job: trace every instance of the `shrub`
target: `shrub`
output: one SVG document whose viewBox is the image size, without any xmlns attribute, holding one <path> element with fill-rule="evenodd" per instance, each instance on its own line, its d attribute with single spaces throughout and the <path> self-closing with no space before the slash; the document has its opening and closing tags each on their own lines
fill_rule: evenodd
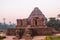
<svg viewBox="0 0 60 40">
<path fill-rule="evenodd" d="M 6 38 L 6 36 L 0 36 L 0 39 L 2 39 Z"/>
<path fill-rule="evenodd" d="M 46 36 L 45 40 L 51 40 L 53 39 L 49 36 Z"/>
</svg>

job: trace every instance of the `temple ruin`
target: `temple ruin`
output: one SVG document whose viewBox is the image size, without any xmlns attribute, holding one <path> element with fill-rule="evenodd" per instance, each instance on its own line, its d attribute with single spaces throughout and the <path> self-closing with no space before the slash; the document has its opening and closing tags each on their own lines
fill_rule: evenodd
<svg viewBox="0 0 60 40">
<path fill-rule="evenodd" d="M 38 7 L 35 7 L 33 11 L 31 13 L 29 17 L 25 19 L 17 19 L 16 34 L 16 36 L 20 38 L 27 38 L 25 37 L 33 38 L 35 36 L 47 35 L 51 35 L 56 32 L 55 31 L 53 28 L 48 28 L 46 25 L 47 19 Z"/>
</svg>

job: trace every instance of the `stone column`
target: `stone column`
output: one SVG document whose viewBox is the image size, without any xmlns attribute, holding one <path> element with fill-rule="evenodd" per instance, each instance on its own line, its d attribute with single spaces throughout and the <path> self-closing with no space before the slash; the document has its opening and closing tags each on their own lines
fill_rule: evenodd
<svg viewBox="0 0 60 40">
<path fill-rule="evenodd" d="M 40 25 L 44 25 L 44 22 L 42 18 L 38 19 L 40 20 Z"/>
<path fill-rule="evenodd" d="M 37 25 L 40 26 L 40 21 L 41 20 L 37 19 Z"/>
<path fill-rule="evenodd" d="M 33 18 L 31 20 L 31 26 L 34 27 L 35 26 L 35 22 Z"/>
<path fill-rule="evenodd" d="M 27 27 L 27 20 L 25 19 L 23 19 L 22 24 L 23 22 L 23 27 Z"/>
<path fill-rule="evenodd" d="M 16 29 L 16 37 L 19 38 L 20 38 L 19 34 L 20 30 L 18 29 Z"/>
<path fill-rule="evenodd" d="M 21 19 L 17 19 L 17 27 L 21 27 L 22 25 L 22 20 Z"/>
</svg>

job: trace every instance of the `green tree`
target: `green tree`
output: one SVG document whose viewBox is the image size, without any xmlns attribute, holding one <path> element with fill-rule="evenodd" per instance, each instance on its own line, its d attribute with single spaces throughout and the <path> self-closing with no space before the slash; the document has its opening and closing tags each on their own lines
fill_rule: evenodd
<svg viewBox="0 0 60 40">
<path fill-rule="evenodd" d="M 60 20 L 59 20 L 55 18 L 50 18 L 49 22 L 48 20 L 46 24 L 48 27 L 52 27 L 58 30 L 60 29 Z"/>
</svg>

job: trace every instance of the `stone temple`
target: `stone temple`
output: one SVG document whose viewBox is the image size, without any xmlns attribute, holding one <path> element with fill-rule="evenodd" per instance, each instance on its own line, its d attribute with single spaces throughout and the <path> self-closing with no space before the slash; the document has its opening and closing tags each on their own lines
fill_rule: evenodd
<svg viewBox="0 0 60 40">
<path fill-rule="evenodd" d="M 47 19 L 41 11 L 41 9 L 40 11 L 38 7 L 35 7 L 33 11 L 31 13 L 29 17 L 25 19 L 17 19 L 16 34 L 16 36 L 20 37 L 19 38 L 32 37 L 32 39 L 35 35 L 36 36 L 49 35 L 51 35 L 57 31 L 51 28 L 48 28 L 46 25 Z"/>
</svg>

